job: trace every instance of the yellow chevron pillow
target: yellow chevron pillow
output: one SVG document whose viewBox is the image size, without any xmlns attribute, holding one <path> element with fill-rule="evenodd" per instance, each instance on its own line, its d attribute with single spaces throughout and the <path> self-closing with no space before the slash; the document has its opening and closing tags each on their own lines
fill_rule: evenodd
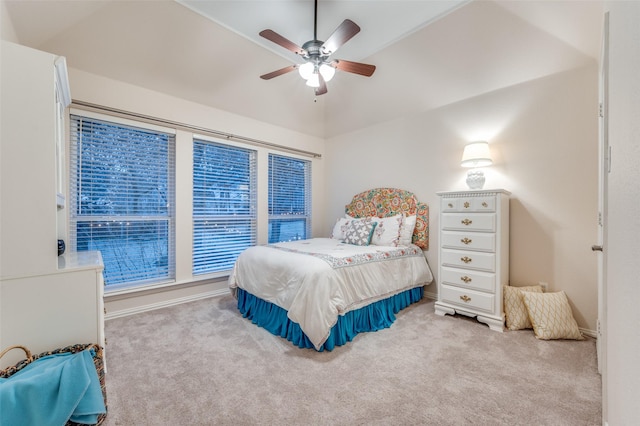
<svg viewBox="0 0 640 426">
<path fill-rule="evenodd" d="M 522 292 L 528 291 L 541 293 L 543 288 L 539 285 L 533 286 L 525 286 L 521 287 L 509 286 L 504 286 L 504 308 L 506 320 L 506 325 L 509 330 L 531 329 L 532 325 L 529 319 L 529 315 L 522 296 Z"/>
<path fill-rule="evenodd" d="M 526 307 L 529 313 L 529 317 L 533 327 L 536 338 L 544 340 L 561 339 L 567 339 L 582 340 L 584 339 L 573 316 L 572 311 L 565 293 L 561 290 L 560 292 L 548 293 L 522 292 L 523 300 Z"/>
</svg>

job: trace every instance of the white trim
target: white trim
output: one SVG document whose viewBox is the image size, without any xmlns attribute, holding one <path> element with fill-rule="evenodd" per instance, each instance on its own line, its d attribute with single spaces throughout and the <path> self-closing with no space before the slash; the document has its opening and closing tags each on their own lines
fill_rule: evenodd
<svg viewBox="0 0 640 426">
<path fill-rule="evenodd" d="M 437 293 L 433 292 L 426 292 L 426 290 L 423 294 L 423 297 L 426 298 L 430 299 L 435 300 L 437 301 L 438 297 Z"/>
<path fill-rule="evenodd" d="M 65 109 L 67 107 L 71 104 L 71 98 L 66 59 L 65 57 L 60 56 L 55 59 L 54 64 L 56 74 L 57 78 L 57 88 L 59 92 L 61 102 Z"/>
<path fill-rule="evenodd" d="M 229 288 L 225 288 L 216 290 L 178 298 L 136 307 L 120 310 L 113 312 L 108 312 L 105 316 L 105 320 L 109 320 L 128 316 L 163 308 L 177 305 L 198 300 L 222 296 L 230 294 Z"/>
</svg>

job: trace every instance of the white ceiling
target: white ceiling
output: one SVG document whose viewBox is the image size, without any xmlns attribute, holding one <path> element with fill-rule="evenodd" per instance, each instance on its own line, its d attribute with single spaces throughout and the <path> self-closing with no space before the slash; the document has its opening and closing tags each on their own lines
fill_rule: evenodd
<svg viewBox="0 0 640 426">
<path fill-rule="evenodd" d="M 313 2 L 309 0 L 267 1 L 229 1 L 161 0 L 29 1 L 5 0 L 2 10 L 7 12 L 11 29 L 2 28 L 3 38 L 8 32 L 22 44 L 66 56 L 69 67 L 132 84 L 316 136 L 329 137 L 400 117 L 414 114 L 517 84 L 594 63 L 599 51 L 603 8 L 601 1 L 561 1 L 543 0 L 471 1 L 459 6 L 457 1 L 362 1 L 320 1 L 318 8 L 318 39 L 326 39 L 346 17 L 355 21 L 363 30 L 338 51 L 335 57 L 374 64 L 378 68 L 371 78 L 339 72 L 329 84 L 329 92 L 314 102 L 313 92 L 294 72 L 265 82 L 257 76 L 283 67 L 298 59 L 295 55 L 257 36 L 260 30 L 270 28 L 299 45 L 313 37 Z"/>
<path fill-rule="evenodd" d="M 361 26 L 361 31 L 340 49 L 338 57 L 350 60 L 359 61 L 432 22 L 471 0 L 442 0 L 420 1 L 386 0 L 334 1 L 324 0 L 318 2 L 317 35 L 319 40 L 325 41 L 346 17 Z M 180 4 L 270 50 L 297 63 L 302 62 L 298 56 L 259 36 L 259 32 L 265 29 L 271 29 L 300 46 L 306 41 L 313 40 L 314 28 L 314 0 L 257 1 L 243 0 L 223 1 L 175 0 Z"/>
</svg>

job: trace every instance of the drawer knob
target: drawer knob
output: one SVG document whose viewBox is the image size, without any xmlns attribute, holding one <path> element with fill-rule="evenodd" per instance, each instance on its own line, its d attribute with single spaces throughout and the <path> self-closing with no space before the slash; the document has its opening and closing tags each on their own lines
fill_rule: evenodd
<svg viewBox="0 0 640 426">
<path fill-rule="evenodd" d="M 466 245 L 470 244 L 472 241 L 471 239 L 464 237 L 466 238 L 461 239 L 460 241 Z"/>
<path fill-rule="evenodd" d="M 472 300 L 471 299 L 471 298 L 466 295 L 462 295 L 461 297 L 460 295 L 460 299 L 466 303 L 467 303 Z"/>
<path fill-rule="evenodd" d="M 466 264 L 470 263 L 471 261 L 472 263 L 472 259 L 466 256 L 464 258 L 463 256 L 460 260 Z"/>
<path fill-rule="evenodd" d="M 465 218 L 465 219 L 461 221 L 461 223 L 467 226 L 471 224 L 472 224 L 472 220 L 470 220 L 467 218 Z"/>
<path fill-rule="evenodd" d="M 472 279 L 471 278 L 467 276 L 464 276 L 460 278 L 463 282 L 468 284 L 468 283 L 472 281 Z"/>
<path fill-rule="evenodd" d="M 469 202 L 465 202 L 464 204 L 464 208 L 468 208 L 470 207 L 470 203 Z"/>
<path fill-rule="evenodd" d="M 488 205 L 485 201 L 484 203 L 483 201 L 482 206 L 486 208 L 487 206 L 488 208 Z"/>
<path fill-rule="evenodd" d="M 448 203 L 448 207 L 451 208 L 453 208 L 453 204 L 452 203 Z"/>
</svg>

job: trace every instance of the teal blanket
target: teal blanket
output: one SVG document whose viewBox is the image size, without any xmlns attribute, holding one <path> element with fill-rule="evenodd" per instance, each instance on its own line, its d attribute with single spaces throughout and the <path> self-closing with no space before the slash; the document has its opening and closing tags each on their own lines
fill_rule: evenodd
<svg viewBox="0 0 640 426">
<path fill-rule="evenodd" d="M 0 425 L 5 426 L 51 425 L 62 426 L 69 420 L 82 424 L 96 424 L 98 415 L 106 411 L 98 377 L 93 361 L 93 350 L 85 350 L 74 354 L 66 353 L 55 354 L 38 359 L 8 378 L 0 378 Z"/>
</svg>

